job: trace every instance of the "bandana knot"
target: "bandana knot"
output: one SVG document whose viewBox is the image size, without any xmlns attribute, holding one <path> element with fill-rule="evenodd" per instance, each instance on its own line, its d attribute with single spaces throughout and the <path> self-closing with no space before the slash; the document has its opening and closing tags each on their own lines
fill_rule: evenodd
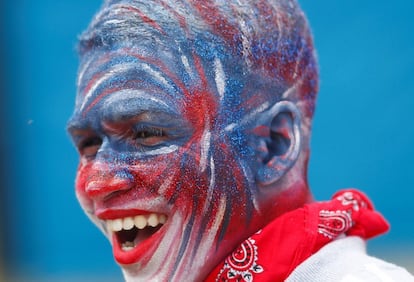
<svg viewBox="0 0 414 282">
<path fill-rule="evenodd" d="M 375 211 L 373 205 L 366 195 L 356 189 L 348 189 L 337 192 L 329 202 L 316 202 L 307 204 L 301 208 L 288 212 L 277 218 L 243 242 L 221 263 L 215 268 L 205 281 L 225 282 L 284 281 L 296 267 L 328 243 L 341 236 L 358 236 L 364 239 L 368 239 L 386 232 L 390 227 L 381 214 Z"/>
</svg>

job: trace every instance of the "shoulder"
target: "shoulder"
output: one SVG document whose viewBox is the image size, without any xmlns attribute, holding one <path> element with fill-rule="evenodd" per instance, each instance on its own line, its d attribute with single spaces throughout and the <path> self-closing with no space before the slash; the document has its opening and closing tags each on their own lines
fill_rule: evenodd
<svg viewBox="0 0 414 282">
<path fill-rule="evenodd" d="M 365 242 L 360 237 L 345 237 L 334 241 L 330 243 L 306 260 L 295 269 L 286 280 L 288 282 L 310 281 L 327 282 L 334 281 L 349 282 L 370 281 L 374 282 L 391 281 L 399 281 L 414 282 L 414 277 L 405 269 L 366 254 Z"/>
</svg>

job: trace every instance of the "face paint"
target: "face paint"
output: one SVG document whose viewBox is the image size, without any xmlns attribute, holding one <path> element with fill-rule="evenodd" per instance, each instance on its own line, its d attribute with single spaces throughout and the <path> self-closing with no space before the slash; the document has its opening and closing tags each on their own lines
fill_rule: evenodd
<svg viewBox="0 0 414 282">
<path fill-rule="evenodd" d="M 296 85 L 294 76 L 304 73 L 309 64 L 300 65 L 303 54 L 312 49 L 299 37 L 283 43 L 288 50 L 276 50 L 261 38 L 248 38 L 248 33 L 253 33 L 258 15 L 277 10 L 278 2 L 267 4 L 261 2 L 252 10 L 235 3 L 221 6 L 207 0 L 202 6 L 199 2 L 177 3 L 166 1 L 107 1 L 83 37 L 80 45 L 81 61 L 75 110 L 69 124 L 69 130 L 81 156 L 76 183 L 76 193 L 82 206 L 89 216 L 102 230 L 111 242 L 115 258 L 122 267 L 127 280 L 152 281 L 156 280 L 193 281 L 203 279 L 213 267 L 241 241 L 255 232 L 279 214 L 303 204 L 309 197 L 302 175 L 302 168 L 286 181 L 273 187 L 259 187 L 255 174 L 268 160 L 262 149 L 267 146 L 261 138 L 269 138 L 269 124 L 264 117 L 274 109 L 274 103 L 291 95 L 311 95 L 303 92 L 307 85 Z M 286 55 L 270 61 L 264 60 L 270 53 L 284 51 Z M 278 69 L 268 64 L 292 67 L 294 63 L 298 64 L 293 74 L 284 69 Z M 311 112 L 313 107 L 313 100 L 303 106 Z M 240 22 L 231 23 L 232 15 L 238 15 Z M 292 15 L 301 13 L 291 4 Z"/>
</svg>

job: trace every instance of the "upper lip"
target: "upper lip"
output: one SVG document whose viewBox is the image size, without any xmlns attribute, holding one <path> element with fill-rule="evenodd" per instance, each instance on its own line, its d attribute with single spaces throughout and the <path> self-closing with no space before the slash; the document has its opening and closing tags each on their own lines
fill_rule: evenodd
<svg viewBox="0 0 414 282">
<path fill-rule="evenodd" d="M 132 217 L 139 215 L 148 215 L 152 213 L 159 214 L 164 214 L 166 213 L 155 211 L 150 211 L 138 209 L 100 209 L 95 211 L 95 215 L 100 219 L 105 220 L 109 220 L 121 218 Z"/>
</svg>

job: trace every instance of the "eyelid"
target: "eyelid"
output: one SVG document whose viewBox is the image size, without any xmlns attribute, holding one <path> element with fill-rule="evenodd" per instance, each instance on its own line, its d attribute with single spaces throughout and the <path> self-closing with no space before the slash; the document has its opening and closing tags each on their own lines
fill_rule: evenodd
<svg viewBox="0 0 414 282">
<path fill-rule="evenodd" d="M 68 128 L 67 132 L 68 131 L 75 146 L 78 147 L 80 146 L 84 139 L 90 136 L 91 136 L 95 135 L 89 130 L 80 129 Z"/>
<path fill-rule="evenodd" d="M 134 131 L 150 131 L 154 133 L 158 131 L 162 131 L 169 130 L 165 127 L 157 125 L 153 125 L 149 123 L 139 123 L 134 126 L 133 127 Z"/>
<path fill-rule="evenodd" d="M 99 145 L 99 147 L 102 143 L 102 139 L 98 136 L 96 135 L 92 135 L 90 136 L 86 136 L 80 140 L 80 141 L 78 144 L 78 148 L 81 150 L 87 147 L 90 147 Z"/>
<path fill-rule="evenodd" d="M 181 117 L 177 115 L 163 112 L 145 112 L 134 116 L 126 117 L 121 120 L 103 120 L 101 124 L 103 130 L 110 134 L 121 135 L 130 134 L 132 130 L 139 130 L 143 129 L 156 128 L 161 129 L 167 131 L 173 130 L 179 128 L 185 128 L 186 126 L 183 121 Z"/>
<path fill-rule="evenodd" d="M 83 141 L 78 148 L 80 155 L 88 159 L 92 159 L 95 158 L 98 152 L 102 145 L 102 139 L 96 136 L 90 138 L 88 138 Z"/>
<path fill-rule="evenodd" d="M 162 144 L 171 137 L 167 134 L 165 129 L 157 127 L 153 127 L 144 125 L 140 125 L 140 126 L 134 129 L 133 132 L 133 136 L 131 136 L 131 138 L 135 144 L 140 146 L 147 147 L 154 147 Z"/>
<path fill-rule="evenodd" d="M 76 147 L 80 155 L 88 157 L 88 158 L 96 154 L 97 150 L 101 147 L 102 143 L 102 138 L 94 132 L 92 130 L 84 129 L 79 129 L 69 128 L 68 130 L 70 134 L 74 144 Z"/>
</svg>

